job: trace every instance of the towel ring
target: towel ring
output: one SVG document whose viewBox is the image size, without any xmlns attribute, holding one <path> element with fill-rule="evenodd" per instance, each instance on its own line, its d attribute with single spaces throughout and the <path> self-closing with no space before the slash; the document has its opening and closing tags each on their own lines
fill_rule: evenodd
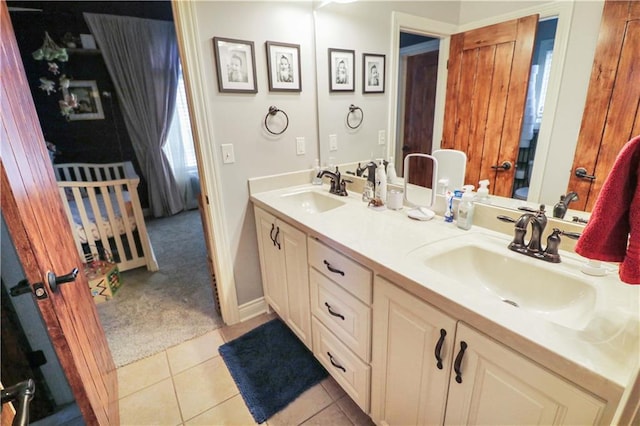
<svg viewBox="0 0 640 426">
<path fill-rule="evenodd" d="M 270 106 L 267 115 L 265 116 L 264 123 L 266 130 L 270 133 L 274 135 L 279 135 L 283 133 L 287 130 L 289 124 L 289 120 L 288 116 L 283 110 L 279 109 L 275 106 Z M 286 120 L 286 123 L 283 129 L 279 132 L 275 132 L 270 129 L 268 124 L 268 120 L 269 116 L 274 116 L 279 112 L 281 112 L 284 116 Z"/>
<path fill-rule="evenodd" d="M 364 114 L 361 108 L 351 104 L 349 107 L 349 111 L 346 118 L 346 123 L 349 128 L 353 129 L 357 129 L 362 123 L 363 122 Z M 360 112 L 360 119 L 355 126 L 352 126 L 350 122 L 350 118 L 351 114 L 354 114 L 358 109 Z"/>
</svg>

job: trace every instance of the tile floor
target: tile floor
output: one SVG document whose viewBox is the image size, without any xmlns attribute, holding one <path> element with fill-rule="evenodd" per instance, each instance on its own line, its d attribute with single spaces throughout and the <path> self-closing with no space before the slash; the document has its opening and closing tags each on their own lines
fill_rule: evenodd
<svg viewBox="0 0 640 426">
<path fill-rule="evenodd" d="M 220 345 L 275 317 L 266 314 L 240 324 L 219 329 L 118 369 L 121 425 L 256 425 L 217 349 Z M 265 425 L 373 425 L 372 421 L 345 393 L 330 376 L 304 393 L 286 408 L 266 421 Z"/>
</svg>

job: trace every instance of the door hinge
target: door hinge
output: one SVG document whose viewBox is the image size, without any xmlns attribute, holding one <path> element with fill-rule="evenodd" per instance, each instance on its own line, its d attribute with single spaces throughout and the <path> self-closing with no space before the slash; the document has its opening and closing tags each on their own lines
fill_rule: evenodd
<svg viewBox="0 0 640 426">
<path fill-rule="evenodd" d="M 205 195 L 206 204 L 209 205 L 209 199 L 207 195 Z"/>
<path fill-rule="evenodd" d="M 28 293 L 33 292 L 37 298 L 41 300 L 47 298 L 48 296 L 44 286 L 42 282 L 35 283 L 32 287 L 27 280 L 23 279 L 16 285 L 10 288 L 10 293 L 13 297 Z"/>
<path fill-rule="evenodd" d="M 448 71 L 449 67 L 449 60 L 447 60 L 446 64 L 446 68 Z"/>
</svg>

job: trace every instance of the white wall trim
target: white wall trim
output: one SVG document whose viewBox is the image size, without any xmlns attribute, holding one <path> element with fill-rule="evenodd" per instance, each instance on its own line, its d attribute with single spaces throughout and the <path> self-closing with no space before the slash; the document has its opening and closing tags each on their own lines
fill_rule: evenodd
<svg viewBox="0 0 640 426">
<path fill-rule="evenodd" d="M 195 149 L 201 178 L 202 193 L 208 197 L 209 203 L 204 208 L 212 228 L 209 233 L 214 253 L 211 254 L 214 265 L 223 321 L 229 326 L 240 321 L 232 258 L 229 248 L 231 244 L 228 236 L 220 184 L 221 178 L 217 165 L 222 164 L 214 147 L 214 130 L 210 119 L 212 112 L 208 109 L 204 90 L 201 84 L 204 79 L 204 66 L 198 53 L 199 46 L 197 18 L 193 0 L 172 0 L 172 6 L 179 47 L 182 55 L 184 77 L 191 114 Z"/>
<path fill-rule="evenodd" d="M 250 301 L 239 306 L 239 313 L 240 321 L 243 322 L 250 319 L 262 314 L 268 312 L 268 306 L 264 297 L 260 297 L 260 298 Z"/>
</svg>

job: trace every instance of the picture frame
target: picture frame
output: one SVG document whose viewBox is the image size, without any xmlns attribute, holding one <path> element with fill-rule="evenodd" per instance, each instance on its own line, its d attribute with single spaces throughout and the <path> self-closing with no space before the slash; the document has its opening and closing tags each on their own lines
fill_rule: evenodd
<svg viewBox="0 0 640 426">
<path fill-rule="evenodd" d="M 72 121 L 83 120 L 97 120 L 105 118 L 103 109 L 96 81 L 90 80 L 71 80 L 67 87 L 62 87 L 63 100 L 69 96 L 75 96 L 78 106 L 69 114 L 68 119 Z"/>
<path fill-rule="evenodd" d="M 385 55 L 379 54 L 363 53 L 363 64 L 362 68 L 363 72 L 363 78 L 362 82 L 363 86 L 363 93 L 384 93 L 385 89 Z"/>
<path fill-rule="evenodd" d="M 330 48 L 328 49 L 329 63 L 329 88 L 330 92 L 345 91 L 355 91 L 354 73 L 355 67 L 355 51 L 353 50 Z"/>
<path fill-rule="evenodd" d="M 256 65 L 255 63 L 254 42 L 250 41 L 218 37 L 213 37 L 219 92 L 242 93 L 257 93 Z"/>
<path fill-rule="evenodd" d="M 301 92 L 301 75 L 300 52 L 300 45 L 294 44 L 266 41 L 267 60 L 269 88 L 270 91 L 286 91 Z"/>
</svg>

